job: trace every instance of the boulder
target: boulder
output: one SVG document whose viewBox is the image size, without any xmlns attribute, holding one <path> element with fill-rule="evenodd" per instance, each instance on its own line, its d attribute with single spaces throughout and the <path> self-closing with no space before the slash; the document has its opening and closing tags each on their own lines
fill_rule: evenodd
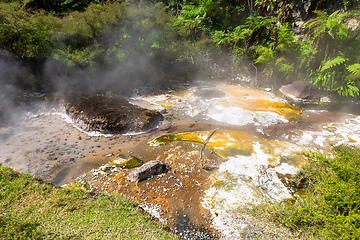
<svg viewBox="0 0 360 240">
<path fill-rule="evenodd" d="M 280 91 L 284 94 L 293 99 L 298 101 L 319 102 L 321 98 L 320 93 L 321 93 L 319 89 L 314 84 L 307 82 L 298 80 L 288 85 L 285 85 L 280 88 Z"/>
<path fill-rule="evenodd" d="M 155 175 L 159 175 L 159 174 L 167 172 L 170 168 L 168 164 L 161 161 L 155 160 L 151 161 L 144 164 L 140 167 L 136 168 L 128 175 L 127 179 L 132 182 L 139 182 L 143 180 L 147 179 Z"/>
<path fill-rule="evenodd" d="M 158 111 L 145 109 L 129 103 L 127 100 L 116 95 L 112 95 L 84 94 L 70 94 L 63 99 L 66 113 L 74 122 L 77 126 L 86 131 L 98 131 L 102 133 L 121 133 L 140 132 L 147 131 L 158 126 L 163 117 Z"/>
</svg>

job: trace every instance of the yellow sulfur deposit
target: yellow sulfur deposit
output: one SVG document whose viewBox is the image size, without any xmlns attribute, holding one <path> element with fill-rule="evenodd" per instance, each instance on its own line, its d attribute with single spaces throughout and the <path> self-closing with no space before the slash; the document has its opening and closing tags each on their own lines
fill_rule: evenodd
<svg viewBox="0 0 360 240">
<path fill-rule="evenodd" d="M 222 90 L 227 92 L 230 97 L 222 100 L 228 107 L 240 107 L 245 110 L 254 111 L 267 111 L 276 113 L 290 121 L 301 121 L 301 115 L 302 109 L 300 108 L 276 99 L 267 93 L 259 91 L 252 89 L 245 88 L 240 86 L 236 86 L 226 85 L 221 88 Z"/>
<path fill-rule="evenodd" d="M 263 143 L 268 142 L 272 145 L 277 144 L 270 141 L 259 139 L 259 138 L 252 136 L 242 131 L 230 130 L 217 130 L 211 137 L 206 146 L 212 149 L 220 156 L 226 159 L 230 156 L 240 155 L 249 156 L 253 153 L 253 142 L 259 142 Z M 204 143 L 209 136 L 213 131 L 197 131 L 195 132 L 188 132 L 171 135 L 164 135 L 157 138 L 150 143 L 150 145 L 161 145 L 170 143 L 172 141 L 189 141 L 193 142 Z"/>
</svg>

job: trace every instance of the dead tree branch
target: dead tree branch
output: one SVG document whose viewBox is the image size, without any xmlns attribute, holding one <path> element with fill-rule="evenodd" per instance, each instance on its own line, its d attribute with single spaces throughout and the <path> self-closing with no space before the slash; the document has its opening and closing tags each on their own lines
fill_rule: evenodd
<svg viewBox="0 0 360 240">
<path fill-rule="evenodd" d="M 200 160 L 202 160 L 202 155 L 207 143 L 208 143 L 213 134 L 220 128 L 217 128 L 214 130 L 213 131 L 208 137 L 205 141 L 202 148 L 201 147 L 200 154 Z"/>
</svg>

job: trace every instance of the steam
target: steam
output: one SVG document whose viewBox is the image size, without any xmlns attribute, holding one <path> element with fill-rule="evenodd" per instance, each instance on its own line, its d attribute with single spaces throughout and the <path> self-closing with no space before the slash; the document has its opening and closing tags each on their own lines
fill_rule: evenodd
<svg viewBox="0 0 360 240">
<path fill-rule="evenodd" d="M 31 84 L 27 80 L 30 76 L 29 71 L 11 56 L 7 54 L 2 56 L 0 54 L 0 84 L 1 90 L 0 95 L 1 99 L 15 95 L 17 92 L 17 86 L 31 87 Z"/>
<path fill-rule="evenodd" d="M 165 90 L 188 81 L 192 78 L 191 74 L 195 72 L 195 66 L 185 61 L 177 61 L 176 57 L 179 51 L 180 42 L 176 38 L 171 25 L 167 25 L 158 19 L 160 8 L 153 7 L 148 9 L 126 6 L 126 15 L 118 25 L 97 37 L 97 44 L 88 47 L 88 52 L 84 54 L 84 62 L 91 64 L 76 65 L 70 60 L 65 58 L 65 54 L 58 51 L 46 59 L 30 59 L 20 60 L 0 48 L 0 126 L 7 122 L 12 122 L 12 117 L 26 110 L 23 105 L 41 99 L 37 97 L 41 94 L 63 92 L 84 92 L 105 93 L 109 92 L 125 96 L 144 91 L 151 93 L 161 90 Z M 58 42 L 59 46 L 67 46 L 65 39 L 63 43 Z M 170 50 L 170 46 L 175 48 Z"/>
<path fill-rule="evenodd" d="M 156 12 L 148 13 L 143 9 L 130 7 L 127 11 L 127 16 L 113 29 L 105 33 L 98 41 L 98 46 L 94 46 L 94 54 L 101 52 L 94 62 L 89 67 L 77 66 L 69 66 L 67 59 L 62 59 L 55 55 L 47 60 L 44 67 L 44 77 L 49 80 L 55 91 L 77 91 L 103 93 L 110 91 L 117 94 L 124 95 L 129 95 L 135 89 L 145 89 L 151 91 L 162 90 L 170 87 L 173 83 L 181 83 L 190 80 L 190 76 L 194 71 L 194 66 L 185 61 L 176 61 L 176 56 L 173 52 L 169 51 L 170 47 L 178 47 L 181 42 L 176 40 L 175 33 L 168 29 L 163 29 L 166 25 L 157 23 L 153 16 L 145 16 Z"/>
<path fill-rule="evenodd" d="M 4 54 L 0 56 L 0 126 L 7 122 L 11 122 L 14 115 L 15 110 L 18 106 L 19 99 L 22 94 L 24 89 L 31 88 L 30 77 L 30 71 L 14 58 L 8 54 Z"/>
</svg>

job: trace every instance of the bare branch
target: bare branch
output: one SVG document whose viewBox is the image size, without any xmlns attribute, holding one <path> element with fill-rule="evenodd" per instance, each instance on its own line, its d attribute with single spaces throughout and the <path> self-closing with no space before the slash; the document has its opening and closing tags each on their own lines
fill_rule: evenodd
<svg viewBox="0 0 360 240">
<path fill-rule="evenodd" d="M 217 128 L 214 130 L 213 131 L 208 137 L 205 141 L 201 150 L 200 151 L 200 161 L 202 159 L 202 155 L 207 143 L 208 143 L 213 134 L 220 128 Z"/>
</svg>

